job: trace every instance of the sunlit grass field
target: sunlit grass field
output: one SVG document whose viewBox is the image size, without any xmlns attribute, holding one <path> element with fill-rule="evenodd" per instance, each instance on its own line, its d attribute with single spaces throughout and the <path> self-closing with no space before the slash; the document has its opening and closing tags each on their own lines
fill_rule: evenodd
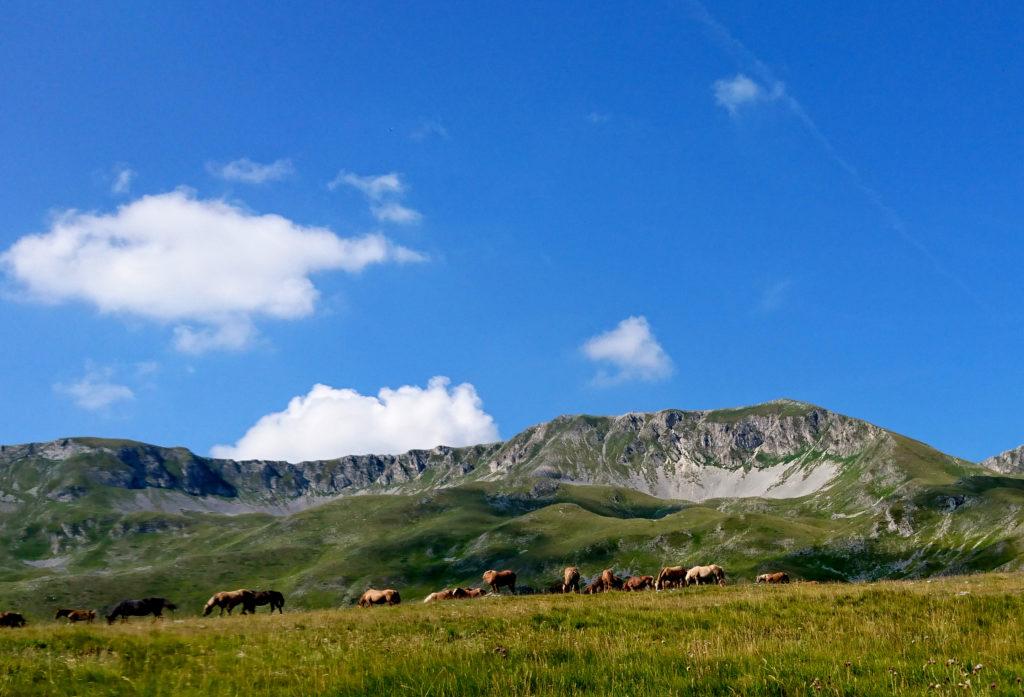
<svg viewBox="0 0 1024 697">
<path fill-rule="evenodd" d="M 504 597 L 426 605 L 411 597 L 402 606 L 210 618 L 178 616 L 160 621 L 136 618 L 124 625 L 67 626 L 51 621 L 33 621 L 23 630 L 0 630 L 0 694 L 163 695 L 395 695 L 575 695 L 708 694 L 829 695 L 1024 694 L 1024 575 L 989 574 L 924 581 L 760 587 L 749 584 L 633 594 Z"/>
</svg>

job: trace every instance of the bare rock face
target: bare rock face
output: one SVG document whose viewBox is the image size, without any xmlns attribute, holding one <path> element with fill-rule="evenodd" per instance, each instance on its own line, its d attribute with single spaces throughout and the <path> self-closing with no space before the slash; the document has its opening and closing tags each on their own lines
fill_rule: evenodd
<svg viewBox="0 0 1024 697">
<path fill-rule="evenodd" d="M 543 477 L 577 483 L 622 486 L 660 497 L 699 501 L 711 498 L 763 496 L 773 498 L 787 498 L 807 495 L 823 488 L 840 472 L 842 460 L 863 452 L 884 437 L 883 429 L 800 402 L 782 401 L 745 409 L 716 411 L 632 413 L 617 417 L 562 417 L 533 428 L 510 440 L 487 465 L 489 479 L 522 476 Z"/>
<path fill-rule="evenodd" d="M 1024 473 L 1024 445 L 1023 445 L 985 460 L 980 463 L 983 466 L 994 471 L 1006 474 L 1019 474 Z"/>
</svg>

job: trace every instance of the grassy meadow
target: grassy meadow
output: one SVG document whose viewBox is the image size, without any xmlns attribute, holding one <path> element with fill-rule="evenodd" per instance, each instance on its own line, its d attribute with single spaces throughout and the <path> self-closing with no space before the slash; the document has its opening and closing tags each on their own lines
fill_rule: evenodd
<svg viewBox="0 0 1024 697">
<path fill-rule="evenodd" d="M 395 608 L 352 608 L 230 618 L 179 616 L 161 621 L 136 618 L 124 625 L 68 626 L 50 621 L 34 621 L 25 629 L 0 631 L 0 694 L 113 695 L 368 695 L 671 694 L 841 695 L 1021 694 L 1024 675 L 1024 575 L 987 574 L 920 581 L 758 587 L 750 584 L 631 594 L 502 597 L 424 605 L 416 597 Z"/>
</svg>

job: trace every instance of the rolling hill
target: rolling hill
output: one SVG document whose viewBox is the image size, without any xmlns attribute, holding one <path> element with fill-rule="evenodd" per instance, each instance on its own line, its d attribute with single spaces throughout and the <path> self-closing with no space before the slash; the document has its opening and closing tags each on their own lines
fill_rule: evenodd
<svg viewBox="0 0 1024 697">
<path fill-rule="evenodd" d="M 276 587 L 288 594 L 290 606 L 325 607 L 349 602 L 369 584 L 397 586 L 409 599 L 449 584 L 477 584 L 483 568 L 515 567 L 525 584 L 539 590 L 551 585 L 568 562 L 591 574 L 611 565 L 621 572 L 651 572 L 663 563 L 721 563 L 733 578 L 748 578 L 765 569 L 784 569 L 808 579 L 904 578 L 1021 567 L 1023 559 L 1024 478 L 948 456 L 926 445 L 868 423 L 804 403 L 782 400 L 740 409 L 633 413 L 617 417 L 564 416 L 530 428 L 503 443 L 301 463 L 219 460 L 198 456 L 183 448 L 164 448 L 130 441 L 81 438 L 0 447 L 0 605 L 47 611 L 54 605 L 105 607 L 122 597 L 162 594 L 194 608 L 218 588 Z"/>
</svg>

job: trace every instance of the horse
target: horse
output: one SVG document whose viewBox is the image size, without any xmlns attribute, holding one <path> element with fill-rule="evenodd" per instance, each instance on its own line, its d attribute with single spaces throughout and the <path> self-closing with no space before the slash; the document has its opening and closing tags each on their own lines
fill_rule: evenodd
<svg viewBox="0 0 1024 697">
<path fill-rule="evenodd" d="M 513 594 L 515 594 L 516 576 L 515 572 L 510 570 L 494 571 L 496 570 L 487 570 L 482 576 L 483 581 L 489 585 L 495 594 L 499 593 L 501 587 L 508 587 Z"/>
<path fill-rule="evenodd" d="M 401 599 L 398 591 L 393 589 L 378 590 L 370 588 L 360 598 L 358 602 L 358 607 L 369 607 L 372 605 L 386 605 L 390 606 L 400 604 Z"/>
<path fill-rule="evenodd" d="M 164 609 L 174 611 L 178 606 L 161 597 L 151 597 L 137 600 L 122 600 L 106 617 L 108 624 L 113 624 L 119 616 L 123 622 L 130 616 L 143 616 L 152 614 L 156 618 L 161 618 Z"/>
<path fill-rule="evenodd" d="M 563 581 L 560 592 L 565 593 L 573 592 L 580 593 L 580 574 L 579 569 L 575 566 L 566 567 L 563 573 Z"/>
<path fill-rule="evenodd" d="M 234 591 L 223 591 L 215 593 L 207 602 L 204 607 L 203 616 L 209 616 L 214 608 L 219 608 L 220 612 L 219 616 L 223 616 L 225 609 L 230 616 L 235 607 L 241 604 L 243 607 L 241 614 L 253 613 L 255 611 L 254 596 L 253 591 L 246 589 L 239 589 Z"/>
<path fill-rule="evenodd" d="M 603 586 L 603 590 L 607 591 L 614 590 L 621 590 L 623 581 L 615 575 L 612 569 L 605 569 L 600 576 L 600 580 Z"/>
<path fill-rule="evenodd" d="M 654 576 L 644 575 L 646 576 L 629 576 L 623 583 L 623 590 L 628 591 L 640 591 L 654 588 Z"/>
<path fill-rule="evenodd" d="M 18 628 L 23 627 L 27 624 L 24 616 L 19 613 L 13 612 L 0 612 L 0 627 L 11 628 Z"/>
<path fill-rule="evenodd" d="M 774 584 L 786 584 L 790 583 L 790 578 L 787 572 L 776 572 L 772 573 L 767 573 L 756 576 L 755 583 Z"/>
<path fill-rule="evenodd" d="M 659 573 L 655 585 L 655 590 L 662 590 L 675 587 L 681 587 L 685 585 L 685 580 L 688 569 L 683 566 L 674 566 L 670 567 L 664 567 Z"/>
<path fill-rule="evenodd" d="M 711 565 L 694 567 L 688 570 L 685 579 L 685 586 L 696 585 L 704 585 L 714 583 L 725 586 L 725 572 L 720 566 L 713 564 Z"/>
<path fill-rule="evenodd" d="M 96 617 L 96 613 L 94 610 L 72 609 L 61 608 L 56 611 L 55 620 L 63 617 L 67 618 L 69 623 L 84 622 L 92 623 Z"/>
<path fill-rule="evenodd" d="M 283 614 L 283 607 L 285 603 L 283 594 L 275 590 L 254 590 L 253 607 L 251 612 L 255 613 L 255 606 L 270 605 L 270 613 L 273 614 L 274 610 L 278 610 L 279 614 Z"/>
</svg>

